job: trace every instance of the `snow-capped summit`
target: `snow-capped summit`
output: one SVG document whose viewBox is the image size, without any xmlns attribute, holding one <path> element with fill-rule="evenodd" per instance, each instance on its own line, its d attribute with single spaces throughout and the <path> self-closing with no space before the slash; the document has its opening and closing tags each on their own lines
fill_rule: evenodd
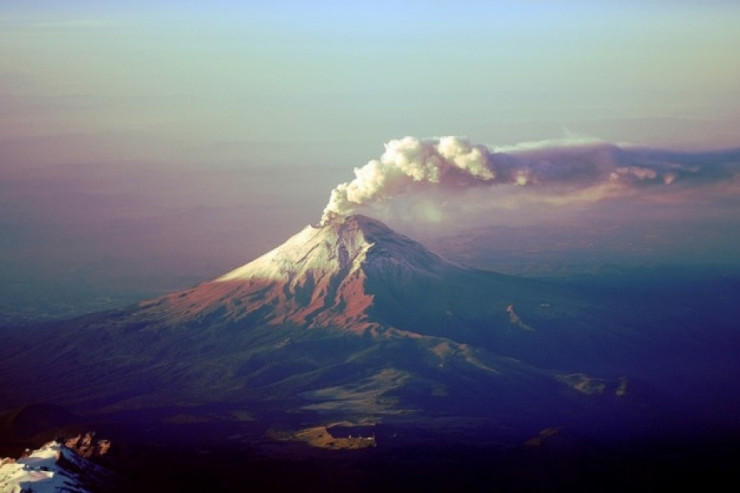
<svg viewBox="0 0 740 493">
<path fill-rule="evenodd" d="M 393 231 L 381 222 L 362 215 L 353 215 L 345 217 L 337 217 L 323 226 L 309 225 L 281 245 L 255 260 L 220 277 L 215 281 L 227 281 L 257 279 L 291 280 L 309 274 L 354 271 L 369 259 L 386 258 L 392 257 L 399 261 L 405 261 L 409 267 L 427 270 L 439 268 L 439 264 L 447 264 L 444 260 L 429 251 L 418 243 Z M 367 255 L 372 249 L 372 255 Z"/>
<path fill-rule="evenodd" d="M 381 222 L 362 215 L 354 215 L 346 217 L 337 217 L 321 226 L 309 225 L 281 245 L 260 257 L 211 281 L 184 292 L 172 294 L 149 304 L 152 309 L 166 309 L 167 316 L 179 319 L 200 318 L 217 312 L 226 319 L 259 322 L 308 324 L 312 326 L 341 326 L 346 329 L 366 328 L 370 322 L 369 311 L 375 304 L 375 293 L 387 293 L 389 289 L 378 289 L 378 283 L 394 283 L 396 290 L 422 279 L 437 278 L 442 272 L 464 269 L 443 259 L 409 238 L 393 231 Z"/>
</svg>

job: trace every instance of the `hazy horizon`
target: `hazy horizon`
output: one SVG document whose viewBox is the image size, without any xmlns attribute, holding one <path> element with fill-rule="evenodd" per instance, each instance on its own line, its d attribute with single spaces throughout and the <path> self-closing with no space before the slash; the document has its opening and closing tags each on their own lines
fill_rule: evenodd
<svg viewBox="0 0 740 493">
<path fill-rule="evenodd" d="M 463 191 L 415 190 L 368 211 L 403 232 L 484 266 L 507 263 L 517 272 L 510 252 L 546 264 L 584 255 L 596 263 L 738 263 L 738 169 L 740 141 L 740 69 L 733 49 L 740 44 L 740 6 L 735 2 L 622 2 L 608 5 L 583 2 L 331 2 L 134 2 L 65 2 L 46 2 L 9 2 L 0 7 L 0 274 L 8 310 L 38 317 L 48 311 L 76 313 L 73 307 L 104 308 L 108 299 L 121 303 L 206 280 L 255 258 L 310 223 L 317 223 L 334 187 L 353 179 L 353 170 L 384 155 L 384 144 L 409 136 L 427 139 L 453 135 L 495 151 L 531 147 L 546 149 L 538 160 L 564 162 L 559 148 L 575 143 L 619 149 L 619 156 L 637 156 L 635 149 L 650 149 L 652 161 L 621 161 L 610 171 L 627 176 L 630 166 L 662 172 L 674 165 L 699 178 L 653 187 L 609 189 L 570 185 L 559 188 L 474 187 Z M 476 241 L 452 241 L 463 232 Z"/>
</svg>

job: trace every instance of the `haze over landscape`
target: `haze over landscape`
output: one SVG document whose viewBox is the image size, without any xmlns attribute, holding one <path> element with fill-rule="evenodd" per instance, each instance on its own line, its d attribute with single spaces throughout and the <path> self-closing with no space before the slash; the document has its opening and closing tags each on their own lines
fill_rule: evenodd
<svg viewBox="0 0 740 493">
<path fill-rule="evenodd" d="M 54 2 L 7 2 L 2 6 L 0 86 L 2 277 L 4 308 L 15 319 L 43 315 L 44 305 L 60 314 L 82 312 L 111 302 L 118 305 L 212 277 L 278 244 L 303 225 L 316 222 L 332 188 L 352 178 L 352 169 L 382 156 L 383 144 L 409 135 L 421 139 L 454 134 L 494 150 L 545 140 L 556 146 L 577 142 L 644 146 L 676 152 L 737 148 L 740 139 L 739 68 L 736 60 L 738 5 L 734 2 L 624 2 L 609 6 L 579 2 L 389 2 L 350 4 L 339 2 L 150 2 L 128 3 L 75 1 L 61 6 Z M 617 252 L 633 260 L 644 252 L 679 260 L 683 240 L 694 259 L 735 256 L 733 228 L 722 225 L 738 217 L 732 181 L 726 180 L 720 194 L 711 186 L 664 195 L 664 187 L 653 187 L 642 194 L 643 208 L 631 198 L 566 207 L 569 189 L 555 191 L 561 202 L 537 201 L 513 187 L 492 187 L 441 201 L 437 196 L 416 202 L 412 220 L 406 206 L 380 217 L 407 233 L 435 239 L 458 227 L 506 226 L 520 232 L 516 250 L 546 243 L 553 224 L 572 229 L 564 240 L 582 248 L 584 232 L 594 233 L 597 243 L 615 244 L 615 236 L 635 238 Z M 706 155 L 682 159 L 720 168 L 735 157 Z"/>
<path fill-rule="evenodd" d="M 0 442 L 3 450 L 95 425 L 112 435 L 114 457 L 103 465 L 152 490 L 167 485 L 155 465 L 166 464 L 183 473 L 177 484 L 240 485 L 230 466 L 240 461 L 261 480 L 285 466 L 297 474 L 286 482 L 320 478 L 329 490 L 372 476 L 368 489 L 425 490 L 427 466 L 440 466 L 430 483 L 449 490 L 463 477 L 472 487 L 496 457 L 496 485 L 553 490 L 600 484 L 601 469 L 625 478 L 614 490 L 653 478 L 656 484 L 679 484 L 686 475 L 728 474 L 740 431 L 737 377 L 740 216 L 740 5 L 733 1 L 513 2 L 340 2 L 336 1 L 94 2 L 7 2 L 0 6 Z M 335 454 L 341 472 L 328 481 L 324 452 Z M 59 446 L 30 443 L 46 455 Z"/>
</svg>

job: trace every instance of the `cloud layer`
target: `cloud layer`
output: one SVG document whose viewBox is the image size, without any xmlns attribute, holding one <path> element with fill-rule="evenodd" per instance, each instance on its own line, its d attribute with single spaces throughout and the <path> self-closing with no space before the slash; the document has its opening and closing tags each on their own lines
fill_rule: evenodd
<svg viewBox="0 0 740 493">
<path fill-rule="evenodd" d="M 335 217 L 351 214 L 363 208 L 383 203 L 406 193 L 442 190 L 460 190 L 483 186 L 507 186 L 509 191 L 514 187 L 536 188 L 540 195 L 555 204 L 571 201 L 594 201 L 638 192 L 645 189 L 682 188 L 680 184 L 697 185 L 718 182 L 736 184 L 740 171 L 740 153 L 734 150 L 721 153 L 684 153 L 626 147 L 604 142 L 584 141 L 529 143 L 507 148 L 494 149 L 472 143 L 464 138 L 448 136 L 439 138 L 423 139 L 408 137 L 388 142 L 382 156 L 355 170 L 355 179 L 338 185 L 332 190 L 329 202 L 324 209 L 321 222 L 325 223 Z"/>
</svg>

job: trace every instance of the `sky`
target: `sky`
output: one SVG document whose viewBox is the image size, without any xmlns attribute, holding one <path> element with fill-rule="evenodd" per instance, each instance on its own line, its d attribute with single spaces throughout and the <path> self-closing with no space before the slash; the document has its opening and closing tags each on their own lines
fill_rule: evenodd
<svg viewBox="0 0 740 493">
<path fill-rule="evenodd" d="M 45 311 L 69 312 L 129 301 L 217 276 L 279 244 L 308 223 L 318 222 L 334 187 L 353 180 L 353 170 L 381 157 L 391 142 L 408 136 L 423 139 L 454 135 L 494 151 L 522 146 L 559 149 L 566 143 L 607 143 L 622 149 L 643 147 L 686 153 L 673 160 L 729 170 L 725 180 L 678 193 L 648 192 L 566 208 L 531 201 L 546 191 L 533 188 L 517 196 L 504 187 L 475 188 L 456 195 L 433 196 L 438 190 L 386 210 L 383 218 L 406 233 L 432 238 L 459 233 L 461 226 L 489 231 L 503 229 L 540 244 L 555 224 L 581 238 L 585 231 L 615 226 L 597 245 L 640 228 L 644 237 L 679 238 L 701 226 L 713 243 L 694 247 L 694 259 L 727 251 L 736 238 L 723 232 L 738 214 L 733 166 L 738 154 L 722 154 L 723 165 L 711 151 L 740 148 L 740 29 L 740 3 L 732 1 L 425 1 L 342 2 L 338 1 L 5 1 L 0 4 L 0 280 L 6 301 L 0 309 L 35 316 Z M 402 210 L 423 210 L 424 221 Z M 429 201 L 445 205 L 429 214 Z M 554 198 L 566 192 L 549 190 L 545 195 Z"/>
</svg>

